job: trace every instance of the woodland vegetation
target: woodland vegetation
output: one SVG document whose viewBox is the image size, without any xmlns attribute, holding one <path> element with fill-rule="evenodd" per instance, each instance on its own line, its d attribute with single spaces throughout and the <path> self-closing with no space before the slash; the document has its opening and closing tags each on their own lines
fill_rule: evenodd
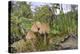
<svg viewBox="0 0 80 54">
<path fill-rule="evenodd" d="M 9 47 L 10 52 L 28 52 L 43 51 L 57 50 L 66 49 L 76 49 L 78 48 L 77 43 L 78 45 L 77 41 L 78 43 L 77 39 L 78 40 L 77 32 L 78 28 L 78 10 L 76 10 L 77 5 L 71 5 L 71 11 L 66 13 L 63 12 L 63 7 L 60 11 L 60 14 L 56 15 L 56 13 L 55 15 L 56 9 L 60 9 L 61 6 L 59 5 L 61 4 L 51 3 L 52 6 L 50 7 L 49 5 L 45 5 L 38 7 L 37 6 L 34 13 L 31 9 L 31 1 L 30 3 L 24 2 L 11 2 L 11 11 L 10 15 L 11 13 L 10 22 L 11 22 L 10 25 L 10 32 L 12 34 L 8 36 L 10 37 L 9 44 L 10 42 Z"/>
</svg>

